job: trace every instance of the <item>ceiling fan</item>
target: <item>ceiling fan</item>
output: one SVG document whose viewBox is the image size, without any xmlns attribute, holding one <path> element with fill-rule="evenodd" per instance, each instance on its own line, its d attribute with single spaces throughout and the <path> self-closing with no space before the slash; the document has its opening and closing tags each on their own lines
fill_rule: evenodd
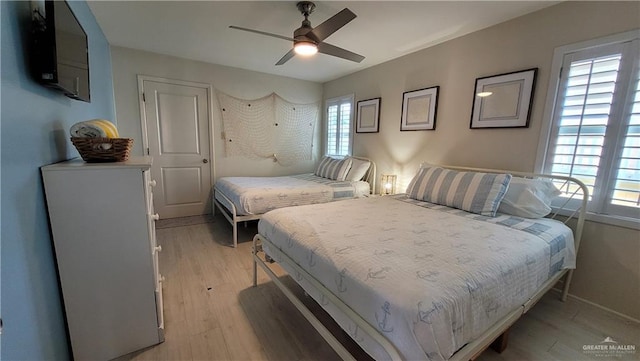
<svg viewBox="0 0 640 361">
<path fill-rule="evenodd" d="M 251 29 L 235 26 L 229 26 L 230 28 L 288 40 L 293 42 L 293 48 L 282 57 L 275 65 L 281 65 L 285 63 L 295 55 L 310 56 L 318 52 L 348 60 L 360 63 L 365 57 L 342 48 L 324 42 L 325 39 L 354 19 L 357 16 L 347 8 L 339 12 L 321 24 L 313 28 L 308 18 L 315 8 L 315 4 L 310 1 L 299 1 L 296 6 L 305 18 L 302 22 L 302 26 L 294 31 L 293 38 Z"/>
</svg>

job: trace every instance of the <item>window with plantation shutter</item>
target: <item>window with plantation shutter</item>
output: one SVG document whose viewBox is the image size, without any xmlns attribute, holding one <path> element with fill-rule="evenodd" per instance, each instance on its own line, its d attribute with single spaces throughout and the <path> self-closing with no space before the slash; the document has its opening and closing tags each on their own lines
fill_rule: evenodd
<svg viewBox="0 0 640 361">
<path fill-rule="evenodd" d="M 640 212 L 640 60 L 637 33 L 635 38 L 579 49 L 562 54 L 562 65 L 559 71 L 557 92 L 543 167 L 545 173 L 570 176 L 580 179 L 589 189 L 589 212 L 601 215 L 639 219 Z M 566 196 L 575 191 L 559 181 L 557 185 Z"/>
<path fill-rule="evenodd" d="M 624 132 L 624 138 L 620 140 L 619 159 L 619 166 L 614 178 L 613 194 L 611 203 L 615 206 L 625 206 L 635 208 L 640 207 L 640 76 L 640 72 L 636 72 L 635 86 L 631 96 L 631 100 L 629 108 L 628 117 L 629 121 Z"/>
<path fill-rule="evenodd" d="M 325 154 L 332 156 L 347 156 L 351 154 L 352 132 L 351 134 L 352 124 L 353 95 L 330 99 L 326 101 L 326 145 Z"/>
</svg>

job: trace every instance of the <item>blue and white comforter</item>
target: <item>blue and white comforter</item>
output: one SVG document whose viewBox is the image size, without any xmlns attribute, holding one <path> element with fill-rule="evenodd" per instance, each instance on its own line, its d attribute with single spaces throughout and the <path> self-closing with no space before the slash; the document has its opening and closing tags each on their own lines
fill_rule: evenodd
<svg viewBox="0 0 640 361">
<path fill-rule="evenodd" d="M 369 194 L 369 183 L 361 181 L 337 181 L 316 176 L 312 174 L 303 174 L 299 175 L 276 177 L 222 177 L 215 183 L 216 199 L 229 208 L 231 206 L 217 193 L 221 192 L 229 198 L 235 206 L 238 215 L 258 215 L 274 209 L 300 205 L 324 203 L 340 199 L 345 199 L 364 196 Z"/>
<path fill-rule="evenodd" d="M 447 360 L 459 349 L 482 334 L 495 322 L 526 302 L 551 276 L 561 269 L 576 267 L 572 231 L 560 222 L 548 219 L 532 220 L 509 216 L 485 217 L 446 207 L 413 200 L 402 196 L 350 200 L 319 205 L 279 209 L 266 214 L 259 223 L 259 233 L 275 244 L 276 250 L 265 247 L 265 251 L 277 261 L 282 261 L 281 252 L 289 256 L 391 341 L 407 360 Z M 363 348 L 378 360 L 389 359 L 388 355 L 334 306 L 289 266 L 281 262 L 282 266 L 306 289 Z"/>
</svg>

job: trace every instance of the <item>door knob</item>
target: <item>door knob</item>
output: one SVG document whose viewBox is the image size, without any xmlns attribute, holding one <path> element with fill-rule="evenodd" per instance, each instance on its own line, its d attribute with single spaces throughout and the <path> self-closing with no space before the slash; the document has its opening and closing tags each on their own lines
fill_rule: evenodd
<svg viewBox="0 0 640 361">
<path fill-rule="evenodd" d="M 202 162 L 206 164 L 207 162 L 208 164 L 208 159 L 203 159 Z"/>
</svg>

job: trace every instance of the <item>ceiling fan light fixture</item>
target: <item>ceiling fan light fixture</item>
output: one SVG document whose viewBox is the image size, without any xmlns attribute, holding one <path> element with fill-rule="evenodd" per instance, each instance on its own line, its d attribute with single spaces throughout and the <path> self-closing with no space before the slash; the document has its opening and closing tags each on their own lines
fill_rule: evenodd
<svg viewBox="0 0 640 361">
<path fill-rule="evenodd" d="M 230 28 L 259 34 L 289 41 L 293 43 L 293 47 L 274 65 L 279 66 L 284 64 L 296 55 L 307 57 L 320 53 L 359 63 L 366 57 L 327 43 L 324 40 L 357 17 L 349 8 L 345 8 L 328 19 L 316 27 L 312 27 L 308 18 L 315 8 L 315 4 L 310 1 L 299 1 L 296 5 L 298 9 L 304 17 L 300 27 L 294 30 L 293 37 L 288 37 L 258 30 L 230 25 Z"/>
<path fill-rule="evenodd" d="M 303 56 L 310 56 L 316 54 L 318 51 L 317 45 L 311 42 L 303 41 L 299 42 L 297 42 L 294 47 L 294 50 L 296 54 Z"/>
</svg>

